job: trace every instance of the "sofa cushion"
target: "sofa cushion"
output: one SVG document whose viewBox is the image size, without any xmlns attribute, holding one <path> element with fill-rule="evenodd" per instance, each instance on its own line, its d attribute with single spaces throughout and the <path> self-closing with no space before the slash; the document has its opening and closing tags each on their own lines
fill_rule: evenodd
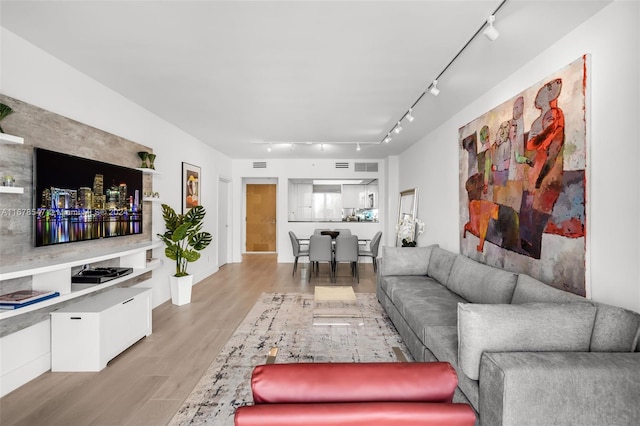
<svg viewBox="0 0 640 426">
<path fill-rule="evenodd" d="M 637 344 L 637 338 L 640 325 L 640 314 L 622 308 L 600 303 L 595 303 L 597 309 L 590 347 L 591 351 L 596 352 L 633 352 Z"/>
<path fill-rule="evenodd" d="M 431 253 L 428 270 L 428 276 L 432 277 L 442 284 L 446 286 L 452 267 L 457 255 L 451 252 L 438 247 L 434 247 Z"/>
<path fill-rule="evenodd" d="M 483 264 L 462 255 L 457 255 L 451 270 L 447 285 L 450 290 L 460 295 L 471 302 L 488 304 L 492 303 L 503 304 L 510 304 L 516 284 L 517 275 L 494 267 Z"/>
<path fill-rule="evenodd" d="M 585 301 L 586 299 L 581 296 L 555 288 L 531 277 L 525 274 L 519 274 L 511 303 L 518 304 L 536 302 L 555 302 L 560 303 Z"/>
<path fill-rule="evenodd" d="M 516 305 L 486 304 L 458 304 L 458 315 L 459 364 L 465 375 L 474 380 L 478 380 L 481 355 L 486 352 L 525 351 L 588 351 L 597 308 L 590 303 L 580 302 L 578 303 L 535 303 Z"/>
<path fill-rule="evenodd" d="M 451 292 L 441 285 L 437 284 L 438 288 L 427 288 L 427 287 L 408 289 L 404 289 L 395 293 L 397 302 L 394 302 L 399 308 L 405 317 L 405 319 L 414 332 L 421 340 L 424 344 L 427 338 L 426 331 L 429 326 L 457 326 L 457 305 L 461 302 L 466 302 L 463 298 Z"/>
<path fill-rule="evenodd" d="M 432 246 L 411 248 L 405 247 L 391 247 L 383 246 L 382 250 L 381 275 L 385 276 L 394 275 L 402 276 L 405 275 L 427 275 L 432 249 L 438 245 L 430 245 Z"/>
<path fill-rule="evenodd" d="M 384 293 L 392 300 L 394 304 L 398 303 L 396 295 L 396 290 L 400 290 L 408 288 L 420 288 L 424 287 L 433 288 L 444 288 L 433 279 L 426 276 L 386 276 L 380 278 L 379 284 Z"/>
</svg>

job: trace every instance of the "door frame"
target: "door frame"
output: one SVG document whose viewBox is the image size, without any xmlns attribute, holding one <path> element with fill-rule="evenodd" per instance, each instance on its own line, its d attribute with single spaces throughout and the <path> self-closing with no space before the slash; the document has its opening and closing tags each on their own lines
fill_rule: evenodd
<svg viewBox="0 0 640 426">
<path fill-rule="evenodd" d="M 232 179 L 218 175 L 218 224 L 217 231 L 219 235 L 217 247 L 218 251 L 217 267 L 219 268 L 225 264 L 232 262 L 232 240 L 233 236 L 232 227 Z M 226 240 L 225 242 L 220 238 L 222 217 L 221 212 L 226 212 L 226 225 L 224 229 Z M 226 184 L 226 196 L 223 200 L 223 191 L 220 190 Z M 222 265 L 221 262 L 223 256 L 226 261 Z"/>
</svg>

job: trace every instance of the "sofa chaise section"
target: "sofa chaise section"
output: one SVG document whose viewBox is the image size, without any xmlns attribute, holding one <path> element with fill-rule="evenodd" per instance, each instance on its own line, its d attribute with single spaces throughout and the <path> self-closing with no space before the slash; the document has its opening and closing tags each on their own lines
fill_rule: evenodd
<svg viewBox="0 0 640 426">
<path fill-rule="evenodd" d="M 378 298 L 416 361 L 443 361 L 451 363 L 457 372 L 459 381 L 454 400 L 471 404 L 479 415 L 480 423 L 488 425 L 559 424 L 640 424 L 640 404 L 630 401 L 640 401 L 640 354 L 638 350 L 640 335 L 640 314 L 590 300 L 549 286 L 524 274 L 517 274 L 486 265 L 435 246 L 408 248 L 384 247 L 379 264 L 377 290 Z"/>
</svg>

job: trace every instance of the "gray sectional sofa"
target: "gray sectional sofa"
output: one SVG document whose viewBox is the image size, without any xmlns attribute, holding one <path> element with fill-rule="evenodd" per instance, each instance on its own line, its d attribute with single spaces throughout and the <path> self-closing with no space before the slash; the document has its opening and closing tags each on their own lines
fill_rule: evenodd
<svg viewBox="0 0 640 426">
<path fill-rule="evenodd" d="M 459 378 L 455 401 L 469 403 L 476 410 L 481 425 L 640 425 L 640 314 L 590 300 L 556 289 L 528 276 L 491 267 L 435 246 L 415 248 L 383 247 L 377 278 L 377 296 L 416 361 L 448 361 L 455 367 Z"/>
</svg>

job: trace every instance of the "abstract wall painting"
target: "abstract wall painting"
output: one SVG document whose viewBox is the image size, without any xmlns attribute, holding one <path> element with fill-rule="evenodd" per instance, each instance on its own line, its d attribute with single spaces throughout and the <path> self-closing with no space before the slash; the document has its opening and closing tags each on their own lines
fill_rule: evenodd
<svg viewBox="0 0 640 426">
<path fill-rule="evenodd" d="M 529 275 L 555 287 L 581 295 L 586 295 L 587 175 L 587 145 L 588 55 L 584 55 L 561 70 L 529 88 L 459 129 L 460 223 L 460 245 L 462 254 L 490 265 Z"/>
</svg>

